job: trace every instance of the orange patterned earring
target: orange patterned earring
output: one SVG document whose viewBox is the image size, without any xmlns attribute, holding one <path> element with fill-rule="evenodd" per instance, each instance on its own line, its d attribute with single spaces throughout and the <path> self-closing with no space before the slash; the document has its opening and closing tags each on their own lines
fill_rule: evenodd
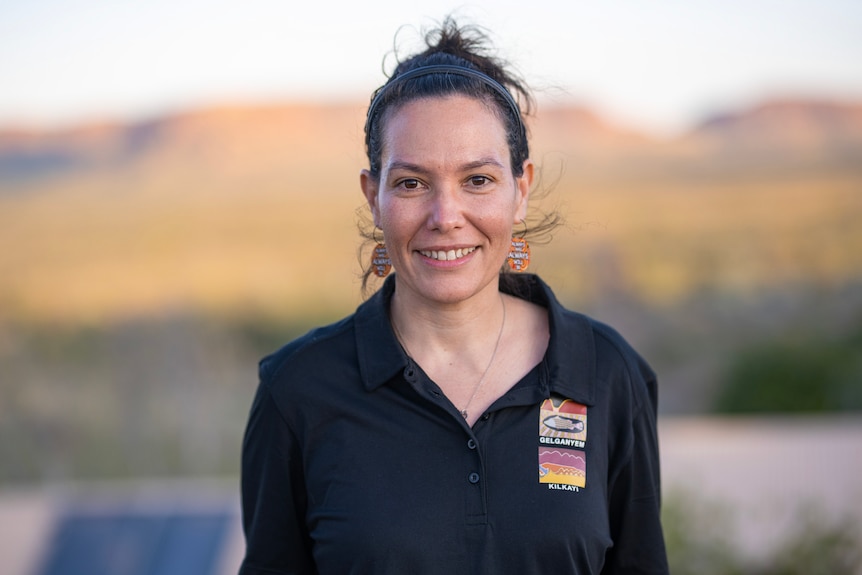
<svg viewBox="0 0 862 575">
<path fill-rule="evenodd" d="M 378 228 L 375 226 L 372 237 L 376 244 L 372 252 L 372 272 L 378 277 L 382 278 L 387 276 L 391 270 L 391 261 L 387 249 L 383 240 L 376 240 L 376 232 Z"/>
<path fill-rule="evenodd" d="M 528 268 L 530 261 L 530 247 L 528 242 L 525 238 L 527 232 L 526 223 L 522 220 L 525 226 L 525 231 L 519 236 L 513 236 L 511 242 L 511 247 L 507 258 L 507 262 L 510 268 L 514 271 L 520 272 L 524 271 Z"/>
</svg>

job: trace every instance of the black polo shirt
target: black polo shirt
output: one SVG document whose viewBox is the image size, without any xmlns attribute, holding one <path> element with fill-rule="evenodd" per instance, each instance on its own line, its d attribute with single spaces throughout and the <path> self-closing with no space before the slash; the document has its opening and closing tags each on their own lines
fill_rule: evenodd
<svg viewBox="0 0 862 575">
<path fill-rule="evenodd" d="M 660 496 L 656 419 L 656 381 L 652 370 L 613 329 L 563 308 L 540 278 L 525 274 L 507 278 L 501 288 L 549 309 L 551 338 L 544 360 L 485 412 L 471 429 L 435 383 L 403 352 L 390 327 L 388 311 L 396 280 L 394 276 L 350 317 L 299 338 L 261 362 L 259 388 L 252 407 L 243 446 L 242 499 L 247 551 L 240 573 L 444 575 L 668 573 L 659 516 Z"/>
</svg>

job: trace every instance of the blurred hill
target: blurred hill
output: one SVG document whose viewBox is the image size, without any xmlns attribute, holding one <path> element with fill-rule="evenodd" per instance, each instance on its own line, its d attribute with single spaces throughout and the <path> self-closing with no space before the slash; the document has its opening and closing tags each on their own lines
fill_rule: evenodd
<svg viewBox="0 0 862 575">
<path fill-rule="evenodd" d="M 245 413 L 253 391 L 256 358 L 309 327 L 350 313 L 360 301 L 357 222 L 363 214 L 357 174 L 365 165 L 362 130 L 366 103 L 215 106 L 131 123 L 97 123 L 55 130 L 0 127 L 0 437 L 0 476 L 2 480 L 90 475 L 234 472 Z M 842 379 L 860 387 L 862 367 L 857 345 L 862 313 L 862 104 L 786 99 L 722 113 L 671 139 L 642 134 L 578 106 L 541 106 L 530 128 L 541 177 L 535 208 L 559 210 L 568 220 L 548 245 L 534 245 L 531 269 L 549 281 L 565 304 L 615 325 L 649 359 L 662 378 L 662 411 L 670 414 L 711 410 L 728 367 L 741 352 L 776 339 L 790 340 L 776 349 L 805 349 L 808 341 L 848 348 Z"/>
<path fill-rule="evenodd" d="M 759 163 L 786 164 L 790 162 L 801 162 L 831 167 L 859 165 L 862 155 L 862 104 L 793 100 L 769 101 L 746 111 L 717 115 L 706 120 L 692 131 L 688 138 L 705 147 L 708 152 L 751 165 Z"/>
<path fill-rule="evenodd" d="M 164 172 L 182 167 L 195 168 L 202 164 L 219 175 L 234 176 L 258 171 L 283 172 L 311 161 L 337 161 L 340 157 L 362 162 L 362 105 L 285 104 L 262 106 L 213 107 L 132 123 L 93 123 L 57 130 L 0 127 L 0 184 L 7 185 L 35 179 L 91 172 L 145 169 Z M 675 138 L 661 140 L 615 125 L 584 108 L 570 105 L 541 108 L 539 118 L 532 122 L 533 145 L 542 151 L 570 154 L 578 161 L 593 161 L 603 158 L 672 162 L 681 169 L 692 163 L 720 165 L 722 169 L 763 167 L 788 168 L 797 165 L 835 168 L 858 166 L 862 156 L 862 103 L 791 100 L 770 101 L 744 110 L 715 115 Z"/>
<path fill-rule="evenodd" d="M 0 183 L 95 172 L 141 169 L 163 172 L 187 167 L 216 169 L 220 175 L 234 175 L 258 169 L 281 169 L 312 157 L 324 156 L 332 150 L 351 150 L 354 140 L 347 131 L 354 123 L 360 106 L 271 105 L 254 106 L 216 107 L 131 123 L 98 123 L 57 130 L 0 129 Z"/>
</svg>

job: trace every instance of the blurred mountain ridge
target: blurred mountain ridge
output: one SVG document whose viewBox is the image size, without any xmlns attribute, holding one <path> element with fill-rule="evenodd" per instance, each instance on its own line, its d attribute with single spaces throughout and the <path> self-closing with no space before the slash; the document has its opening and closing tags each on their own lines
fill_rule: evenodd
<svg viewBox="0 0 862 575">
<path fill-rule="evenodd" d="M 219 106 L 202 108 L 141 121 L 84 124 L 60 129 L 28 129 L 0 130 L 0 182 L 103 171 L 121 171 L 125 169 L 168 170 L 184 165 L 199 169 L 201 165 L 208 166 L 208 173 L 230 173 L 281 163 L 288 166 L 309 158 L 322 157 L 336 148 L 353 147 L 356 136 L 350 131 L 360 107 L 352 105 L 335 105 L 284 104 L 280 105 Z"/>
<path fill-rule="evenodd" d="M 87 123 L 59 129 L 0 128 L 0 185 L 44 178 L 105 171 L 113 172 L 134 169 L 183 169 L 194 171 L 205 165 L 207 174 L 215 176 L 287 171 L 296 165 L 341 162 L 363 165 L 363 139 L 364 103 L 319 104 L 284 103 L 264 105 L 237 105 L 204 107 L 141 121 Z M 577 169 L 606 169 L 609 161 L 620 171 L 644 172 L 709 165 L 712 170 L 796 167 L 852 168 L 862 164 L 862 103 L 790 98 L 772 100 L 709 117 L 678 136 L 661 138 L 620 125 L 580 105 L 543 106 L 529 122 L 536 159 L 560 153 Z"/>
<path fill-rule="evenodd" d="M 810 161 L 831 158 L 834 163 L 849 165 L 862 159 L 862 103 L 834 102 L 818 100 L 784 99 L 764 102 L 742 112 L 718 114 L 706 119 L 688 134 L 687 138 L 699 142 L 714 153 L 723 155 L 732 154 L 750 158 L 753 153 L 758 160 L 774 160 L 780 156 L 787 158 L 806 158 Z"/>
</svg>

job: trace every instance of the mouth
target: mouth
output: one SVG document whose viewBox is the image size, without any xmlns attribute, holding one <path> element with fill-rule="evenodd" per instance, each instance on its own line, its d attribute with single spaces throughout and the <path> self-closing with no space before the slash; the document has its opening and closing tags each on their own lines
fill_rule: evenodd
<svg viewBox="0 0 862 575">
<path fill-rule="evenodd" d="M 425 257 L 439 261 L 453 261 L 464 257 L 475 251 L 476 247 L 471 247 L 469 248 L 463 248 L 448 250 L 419 250 L 419 253 Z"/>
</svg>

